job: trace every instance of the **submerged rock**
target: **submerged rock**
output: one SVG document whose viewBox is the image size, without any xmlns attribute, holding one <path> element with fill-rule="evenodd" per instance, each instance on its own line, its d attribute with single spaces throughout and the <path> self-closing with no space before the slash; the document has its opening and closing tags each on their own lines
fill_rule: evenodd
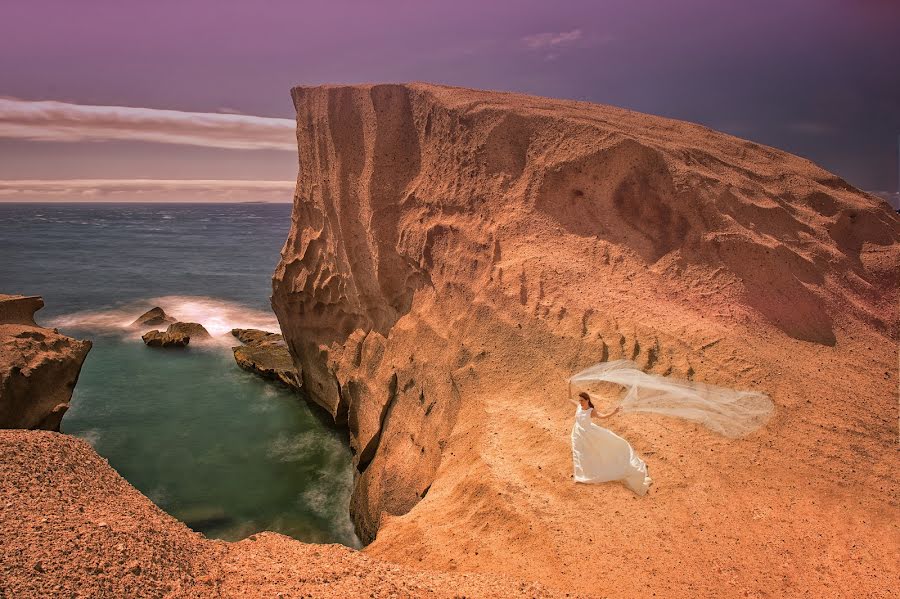
<svg viewBox="0 0 900 599">
<path fill-rule="evenodd" d="M 157 330 L 153 330 L 142 335 L 142 339 L 147 346 L 152 347 L 161 347 L 165 348 L 176 347 L 184 347 L 188 345 L 190 341 L 190 336 L 182 333 L 164 332 Z"/>
<path fill-rule="evenodd" d="M 168 326 L 166 333 L 171 334 L 178 334 L 187 335 L 190 339 L 197 340 L 208 339 L 212 337 L 207 330 L 200 323 L 190 322 L 176 322 Z"/>
<path fill-rule="evenodd" d="M 35 324 L 33 314 L 45 304 L 39 296 L 0 295 L 0 428 L 40 429 L 58 431 L 62 417 L 68 408 L 72 393 L 79 376 L 81 367 L 91 347 L 91 342 L 74 339 Z"/>
<path fill-rule="evenodd" d="M 299 390 L 302 386 L 302 380 L 299 372 L 281 335 L 255 329 L 233 329 L 232 334 L 246 345 L 232 347 L 235 360 L 239 367 L 268 380 L 277 381 L 295 390 Z"/>
<path fill-rule="evenodd" d="M 154 307 L 137 318 L 130 326 L 134 327 L 151 326 L 157 326 L 170 323 L 175 323 L 177 320 L 167 315 L 161 307 Z"/>
</svg>

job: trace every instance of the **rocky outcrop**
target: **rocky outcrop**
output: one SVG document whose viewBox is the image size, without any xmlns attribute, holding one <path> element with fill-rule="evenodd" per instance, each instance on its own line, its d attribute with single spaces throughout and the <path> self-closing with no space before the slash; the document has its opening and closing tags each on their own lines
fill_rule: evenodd
<svg viewBox="0 0 900 599">
<path fill-rule="evenodd" d="M 861 457 L 896 439 L 887 422 L 895 422 L 896 355 L 900 261 L 900 218 L 885 205 L 803 158 L 691 124 L 593 104 L 417 84 L 294 88 L 300 166 L 291 229 L 273 280 L 272 305 L 308 395 L 348 428 L 357 472 L 351 508 L 361 539 L 374 542 L 367 551 L 408 563 L 423 560 L 446 567 L 510 572 L 524 567 L 542 579 L 581 580 L 588 590 L 628 596 L 647 591 L 626 581 L 641 564 L 627 556 L 643 553 L 620 522 L 668 522 L 654 539 L 657 550 L 698 559 L 694 575 L 667 561 L 652 577 L 684 580 L 685 588 L 705 588 L 700 560 L 725 559 L 730 572 L 763 571 L 773 556 L 730 553 L 718 540 L 735 534 L 756 547 L 769 546 L 774 534 L 796 539 L 835 531 L 792 515 L 771 529 L 730 507 L 728 523 L 697 503 L 697 497 L 729 497 L 729 505 L 778 505 L 801 470 L 808 475 L 810 502 L 846 486 L 897 485 L 897 468 L 873 472 Z M 615 488 L 571 486 L 565 378 L 586 365 L 609 358 L 632 358 L 651 371 L 768 392 L 778 404 L 776 420 L 757 438 L 708 450 L 712 441 L 683 422 L 654 417 L 619 419 L 615 426 L 641 450 L 659 452 L 649 461 L 655 480 L 685 481 L 665 489 L 666 503 L 631 502 Z M 583 573 L 583 555 L 606 552 L 620 560 L 604 564 L 605 580 Z M 585 523 L 573 506 L 599 505 L 615 516 Z M 766 463 L 767 467 L 731 480 L 731 463 Z M 842 436 L 836 428 L 848 412 L 865 435 Z M 821 468 L 823 443 L 843 457 Z M 587 539 L 571 551 L 549 541 Z M 735 574 L 741 585 L 759 589 L 751 575 Z M 794 571 L 790 575 L 817 585 L 814 573 Z M 694 524 L 707 521 L 701 541 Z M 874 498 L 871 509 L 887 509 Z"/>
<path fill-rule="evenodd" d="M 192 341 L 200 341 L 208 339 L 212 337 L 202 324 L 191 322 L 176 322 L 168 326 L 166 333 L 172 335 L 181 335 L 189 337 Z"/>
<path fill-rule="evenodd" d="M 157 326 L 176 322 L 177 320 L 167 315 L 161 307 L 154 307 L 137 318 L 130 326 L 134 327 Z"/>
<path fill-rule="evenodd" d="M 157 330 L 152 330 L 142 335 L 142 339 L 146 345 L 150 347 L 173 348 L 182 348 L 187 346 L 190 341 L 190 337 L 186 334 L 174 332 L 164 332 Z"/>
<path fill-rule="evenodd" d="M 43 307 L 44 303 L 42 297 L 38 296 L 25 296 L 0 294 L 0 323 L 5 324 L 18 324 L 32 326 L 37 326 L 34 320 L 34 313 Z"/>
<path fill-rule="evenodd" d="M 300 391 L 302 384 L 301 376 L 295 366 L 291 355 L 281 335 L 255 329 L 233 329 L 231 333 L 245 345 L 232 347 L 235 360 L 238 366 L 265 379 L 279 382 L 296 391 Z"/>
<path fill-rule="evenodd" d="M 59 430 L 61 420 L 67 409 L 83 363 L 91 346 L 91 342 L 77 340 L 36 325 L 34 319 L 34 312 L 43 306 L 43 300 L 37 296 L 0 295 L 0 428 L 14 428 Z"/>
<path fill-rule="evenodd" d="M 237 329 L 232 329 L 231 334 L 242 343 L 249 345 L 261 343 L 270 343 L 283 341 L 283 336 L 279 334 L 269 332 L 257 329 Z"/>
</svg>

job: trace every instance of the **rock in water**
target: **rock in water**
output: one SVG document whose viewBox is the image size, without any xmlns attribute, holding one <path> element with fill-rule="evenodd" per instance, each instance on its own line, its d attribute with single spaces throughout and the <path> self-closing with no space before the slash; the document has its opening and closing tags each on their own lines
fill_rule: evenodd
<svg viewBox="0 0 900 599">
<path fill-rule="evenodd" d="M 168 326 L 166 333 L 171 334 L 186 335 L 195 341 L 212 338 L 207 330 L 200 323 L 188 322 L 176 322 Z"/>
<path fill-rule="evenodd" d="M 238 339 L 242 343 L 250 345 L 258 343 L 280 341 L 283 339 L 282 335 L 261 330 L 255 329 L 232 329 L 231 334 Z"/>
<path fill-rule="evenodd" d="M 233 329 L 232 334 L 246 345 L 233 347 L 234 358 L 239 367 L 269 380 L 278 381 L 291 388 L 299 391 L 302 385 L 299 373 L 294 364 L 293 359 L 281 335 L 255 329 Z"/>
<path fill-rule="evenodd" d="M 166 314 L 162 308 L 158 307 L 154 307 L 137 318 L 130 326 L 134 327 L 157 326 L 176 322 L 176 320 Z"/>
<path fill-rule="evenodd" d="M 184 347 L 188 345 L 190 341 L 190 337 L 182 333 L 163 332 L 158 330 L 153 330 L 142 335 L 142 339 L 147 346 L 152 347 L 160 347 L 164 348 L 179 347 Z"/>
<path fill-rule="evenodd" d="M 603 504 L 603 511 L 668 522 L 664 531 L 653 529 L 665 552 L 696 548 L 721 557 L 728 548 L 699 541 L 690 522 L 710 522 L 703 539 L 740 535 L 747 548 L 776 542 L 745 509 L 722 519 L 720 505 L 780 505 L 777 539 L 806 539 L 834 533 L 784 504 L 784 488 L 818 486 L 818 497 L 900 485 L 896 456 L 877 471 L 870 460 L 896 441 L 896 357 L 900 263 L 900 218 L 886 205 L 805 159 L 692 124 L 595 104 L 419 84 L 294 88 L 300 165 L 290 230 L 273 281 L 272 304 L 309 396 L 348 427 L 357 472 L 350 511 L 370 554 L 446 568 L 530 572 L 542 579 L 574 581 L 586 593 L 606 585 L 570 556 L 593 552 L 589 539 L 624 556 L 603 568 L 621 581 L 640 569 L 641 542 L 616 530 L 605 518 L 571 518 L 578 506 Z M 652 446 L 681 457 L 694 478 L 671 480 L 664 501 L 634 501 L 618 488 L 577 488 L 565 482 L 572 461 L 563 436 L 571 424 L 565 379 L 581 367 L 606 359 L 632 358 L 644 369 L 770 393 L 777 404 L 774 425 L 746 444 L 715 445 L 682 421 L 648 417 L 615 423 L 641 451 Z M 740 552 L 733 571 L 764 570 L 774 555 Z M 654 583 L 685 575 L 679 566 L 661 566 Z M 722 475 L 750 462 L 766 464 L 765 472 Z M 824 446 L 846 462 L 822 469 Z M 886 500 L 871 497 L 870 509 L 897 512 Z M 870 539 L 867 527 L 854 525 L 852 539 Z M 553 538 L 564 538 L 578 547 L 558 551 Z M 739 574 L 736 584 L 753 587 L 752 574 Z M 846 521 L 870 518 L 862 506 Z M 695 507 L 699 488 L 711 502 Z M 874 538 L 863 550 L 883 554 Z M 697 569 L 690 583 L 705 584 Z M 637 586 L 617 593 L 638 596 Z"/>
<path fill-rule="evenodd" d="M 56 331 L 37 326 L 34 321 L 34 312 L 43 306 L 43 300 L 38 296 L 0 295 L 0 428 L 44 429 L 58 431 L 62 417 L 68 408 L 72 393 L 79 376 L 81 367 L 91 347 L 91 342 L 78 340 L 60 334 Z"/>
</svg>

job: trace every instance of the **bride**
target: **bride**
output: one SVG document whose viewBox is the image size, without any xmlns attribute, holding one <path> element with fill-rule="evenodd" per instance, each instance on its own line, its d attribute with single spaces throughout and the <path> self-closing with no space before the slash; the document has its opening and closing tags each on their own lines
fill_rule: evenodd
<svg viewBox="0 0 900 599">
<path fill-rule="evenodd" d="M 637 456 L 628 442 L 608 430 L 593 423 L 590 417 L 606 418 L 611 416 L 619 410 L 618 406 L 608 413 L 597 414 L 587 392 L 583 392 L 578 395 L 580 404 L 577 410 L 571 437 L 575 480 L 584 483 L 595 483 L 621 480 L 630 490 L 639 495 L 644 495 L 652 483 L 645 463 Z"/>
<path fill-rule="evenodd" d="M 774 404 L 768 396 L 760 392 L 729 389 L 691 380 L 683 380 L 645 373 L 633 361 L 615 360 L 594 365 L 569 378 L 569 399 L 575 387 L 580 389 L 578 407 L 571 437 L 575 481 L 588 483 L 620 480 L 637 495 L 644 495 L 652 482 L 647 473 L 647 466 L 635 453 L 627 441 L 592 422 L 591 417 L 605 418 L 617 413 L 654 413 L 693 421 L 720 435 L 735 439 L 749 435 L 765 426 L 774 411 Z M 601 415 L 595 412 L 589 390 L 608 394 L 610 385 L 627 390 L 610 412 Z"/>
</svg>

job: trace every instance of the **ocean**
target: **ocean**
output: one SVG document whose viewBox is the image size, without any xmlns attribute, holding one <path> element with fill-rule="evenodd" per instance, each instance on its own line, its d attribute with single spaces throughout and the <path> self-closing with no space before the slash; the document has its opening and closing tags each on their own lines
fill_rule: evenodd
<svg viewBox="0 0 900 599">
<path fill-rule="evenodd" d="M 232 327 L 279 330 L 270 308 L 271 276 L 290 225 L 290 204 L 42 204 L 0 204 L 0 292 L 43 296 L 46 306 L 35 315 L 38 323 L 93 342 L 61 431 L 87 440 L 123 477 L 163 509 L 209 537 L 234 541 L 268 529 L 308 542 L 337 543 L 359 547 L 348 512 L 352 480 L 352 465 L 345 432 L 335 428 L 323 414 L 286 389 L 238 369 L 229 347 L 240 344 L 228 334 Z M 126 326 L 143 312 L 157 305 L 180 320 L 202 322 L 217 341 L 176 351 L 146 348 L 137 332 Z"/>
</svg>

